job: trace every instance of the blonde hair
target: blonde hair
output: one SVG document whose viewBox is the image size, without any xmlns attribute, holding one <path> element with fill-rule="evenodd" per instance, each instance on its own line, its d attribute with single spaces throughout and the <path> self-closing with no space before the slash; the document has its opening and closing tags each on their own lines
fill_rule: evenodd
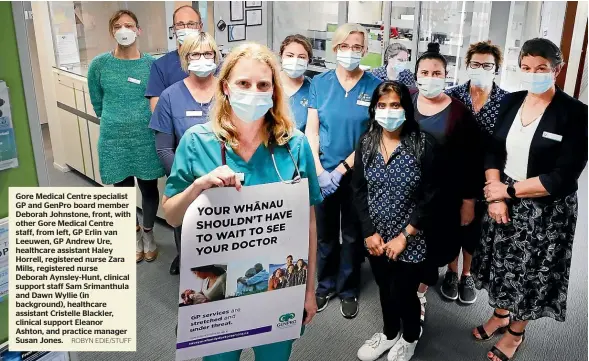
<svg viewBox="0 0 589 361">
<path fill-rule="evenodd" d="M 332 49 L 335 53 L 337 51 L 337 47 L 345 41 L 350 34 L 358 33 L 363 35 L 363 42 L 364 52 L 368 47 L 368 34 L 365 28 L 359 24 L 351 23 L 347 23 L 337 28 L 333 35 L 332 40 Z"/>
<path fill-rule="evenodd" d="M 189 34 L 185 37 L 182 45 L 179 50 L 179 55 L 181 64 L 181 68 L 188 73 L 188 66 L 189 64 L 188 55 L 193 52 L 200 48 L 205 48 L 209 47 L 215 54 L 214 62 L 218 65 L 219 63 L 220 57 L 217 44 L 214 39 L 209 33 L 203 32 Z"/>
<path fill-rule="evenodd" d="M 280 69 L 275 54 L 265 46 L 254 43 L 246 43 L 233 49 L 224 62 L 218 78 L 215 100 L 211 116 L 212 128 L 218 138 L 232 147 L 238 147 L 238 132 L 231 119 L 232 111 L 228 96 L 224 92 L 224 85 L 228 83 L 232 71 L 239 60 L 244 59 L 253 59 L 264 63 L 269 66 L 272 72 L 273 106 L 265 116 L 265 123 L 263 141 L 267 147 L 271 140 L 279 145 L 285 145 L 291 138 L 295 128 L 290 113 L 286 95 L 280 82 Z"/>
</svg>

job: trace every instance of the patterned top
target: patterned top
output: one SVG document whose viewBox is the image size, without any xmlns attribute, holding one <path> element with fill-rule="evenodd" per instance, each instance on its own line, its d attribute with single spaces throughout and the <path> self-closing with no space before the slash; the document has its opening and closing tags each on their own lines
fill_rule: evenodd
<svg viewBox="0 0 589 361">
<path fill-rule="evenodd" d="M 446 90 L 445 93 L 460 100 L 473 114 L 477 123 L 482 131 L 489 136 L 493 134 L 499 112 L 500 103 L 503 98 L 508 92 L 499 87 L 494 83 L 489 97 L 487 101 L 477 114 L 474 110 L 469 89 L 470 89 L 470 80 L 465 83 Z"/>
<path fill-rule="evenodd" d="M 364 236 L 377 232 L 385 242 L 389 242 L 400 234 L 402 230 L 410 224 L 420 227 L 415 220 L 416 216 L 424 215 L 425 203 L 427 199 L 431 199 L 432 194 L 428 194 L 431 172 L 432 159 L 431 142 L 426 141 L 426 134 L 422 133 L 420 145 L 421 160 L 417 158 L 413 150 L 403 140 L 393 152 L 387 163 L 378 151 L 370 161 L 370 152 L 367 146 L 361 146 L 362 151 L 357 151 L 356 159 L 360 161 L 356 167 L 358 174 L 354 181 L 355 198 L 358 203 L 356 207 L 362 220 Z M 426 238 L 424 232 L 420 229 L 416 236 L 408 243 L 406 249 L 399 255 L 398 260 L 411 263 L 417 263 L 426 259 Z M 361 187 L 366 190 L 366 200 L 364 200 Z M 372 225 L 366 226 L 366 215 Z M 365 182 L 357 182 L 359 178 L 363 178 Z M 366 201 L 367 209 L 361 205 Z"/>
<path fill-rule="evenodd" d="M 407 87 L 411 87 L 416 88 L 415 79 L 413 74 L 410 70 L 406 69 L 399 73 L 397 81 L 407 86 Z M 375 76 L 384 81 L 389 80 L 395 80 L 393 79 L 388 79 L 387 71 L 386 66 L 382 66 L 377 68 L 372 69 L 371 71 Z"/>
<path fill-rule="evenodd" d="M 122 181 L 131 176 L 144 180 L 152 180 L 164 176 L 165 172 L 156 153 L 154 132 L 148 127 L 151 116 L 148 99 L 144 96 L 147 82 L 150 74 L 150 68 L 155 58 L 143 53 L 140 58 L 135 60 L 126 60 L 115 58 L 111 51 L 100 55 L 93 59 L 88 70 L 88 84 L 91 103 L 96 114 L 100 119 L 100 132 L 98 144 L 99 167 L 101 179 L 104 184 L 113 184 Z"/>
</svg>

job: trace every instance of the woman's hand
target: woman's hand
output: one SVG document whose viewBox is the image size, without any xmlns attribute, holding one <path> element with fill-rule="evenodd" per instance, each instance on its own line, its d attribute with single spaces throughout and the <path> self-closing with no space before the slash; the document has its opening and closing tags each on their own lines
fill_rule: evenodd
<svg viewBox="0 0 589 361">
<path fill-rule="evenodd" d="M 475 216 L 475 202 L 477 202 L 473 199 L 467 199 L 463 200 L 462 205 L 460 210 L 461 220 L 461 226 L 466 226 L 470 224 L 473 220 Z"/>
<path fill-rule="evenodd" d="M 328 172 L 324 170 L 323 172 L 319 174 L 318 179 L 321 190 L 323 197 L 326 197 L 332 194 L 337 190 L 337 186 L 332 182 L 332 175 Z"/>
<path fill-rule="evenodd" d="M 386 256 L 391 259 L 395 261 L 398 257 L 405 249 L 407 245 L 407 241 L 404 235 L 402 233 L 384 245 L 384 249 Z"/>
<path fill-rule="evenodd" d="M 505 224 L 511 221 L 509 217 L 507 204 L 504 201 L 489 204 L 488 211 L 489 216 L 495 220 L 499 224 Z"/>
<path fill-rule="evenodd" d="M 234 186 L 238 191 L 241 189 L 242 185 L 240 180 L 236 173 L 231 170 L 226 164 L 215 169 L 209 173 L 202 177 L 198 178 L 195 182 L 202 190 L 205 190 L 214 187 L 229 187 Z"/>
<path fill-rule="evenodd" d="M 381 236 L 377 233 L 375 233 L 375 234 L 371 236 L 366 238 L 364 241 L 365 245 L 368 250 L 369 254 L 373 256 L 381 256 L 384 252 L 384 248 L 385 244 L 384 241 Z"/>
<path fill-rule="evenodd" d="M 315 292 L 313 291 L 306 291 L 304 308 L 307 314 L 305 319 L 303 321 L 303 325 L 305 325 L 309 324 L 316 314 L 317 312 L 317 308 Z"/>
<path fill-rule="evenodd" d="M 484 194 L 487 202 L 500 201 L 509 198 L 507 191 L 508 185 L 496 180 L 486 181 L 486 185 L 484 189 Z"/>
</svg>

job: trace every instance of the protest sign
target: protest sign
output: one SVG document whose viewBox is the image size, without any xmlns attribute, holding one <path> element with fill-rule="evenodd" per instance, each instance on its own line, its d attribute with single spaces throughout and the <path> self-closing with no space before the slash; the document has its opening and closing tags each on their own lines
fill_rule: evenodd
<svg viewBox="0 0 589 361">
<path fill-rule="evenodd" d="M 234 188 L 213 188 L 202 193 L 188 209 L 183 220 L 177 342 L 176 361 L 182 361 L 244 348 L 298 338 L 302 327 L 306 283 L 309 236 L 309 221 L 310 207 L 307 179 L 294 184 L 276 183 L 244 187 L 239 192 Z"/>
</svg>

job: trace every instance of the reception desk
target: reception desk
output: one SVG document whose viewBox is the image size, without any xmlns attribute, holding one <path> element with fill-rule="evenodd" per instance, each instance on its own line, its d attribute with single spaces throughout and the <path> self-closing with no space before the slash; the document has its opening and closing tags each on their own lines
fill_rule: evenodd
<svg viewBox="0 0 589 361">
<path fill-rule="evenodd" d="M 100 129 L 100 121 L 94 112 L 90 99 L 87 81 L 84 68 L 79 67 L 68 70 L 53 68 L 53 72 L 59 123 L 64 141 L 65 159 L 67 165 L 97 183 L 104 186 L 100 178 L 98 153 L 97 148 Z M 161 200 L 165 184 L 165 177 L 158 179 L 158 186 Z M 137 206 L 141 209 L 141 192 L 136 184 L 137 194 Z M 163 209 L 159 207 L 157 216 L 163 219 Z"/>
</svg>

